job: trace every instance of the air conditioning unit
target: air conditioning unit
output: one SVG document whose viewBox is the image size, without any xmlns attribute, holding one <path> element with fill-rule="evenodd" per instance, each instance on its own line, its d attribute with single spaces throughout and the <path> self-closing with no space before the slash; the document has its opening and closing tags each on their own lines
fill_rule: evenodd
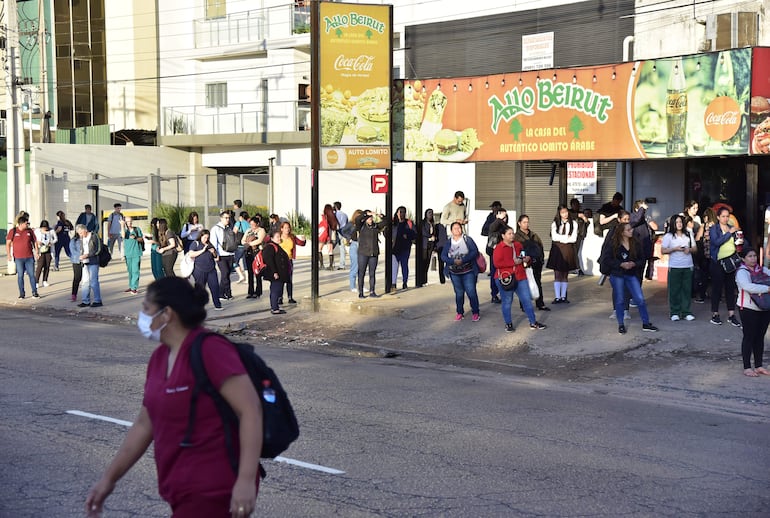
<svg viewBox="0 0 770 518">
<path fill-rule="evenodd" d="M 703 47 L 708 47 L 708 43 L 711 43 L 710 47 L 702 49 L 715 51 L 734 48 L 753 46 L 757 44 L 759 15 L 755 12 L 733 12 L 708 16 L 706 24 L 706 41 Z"/>
</svg>

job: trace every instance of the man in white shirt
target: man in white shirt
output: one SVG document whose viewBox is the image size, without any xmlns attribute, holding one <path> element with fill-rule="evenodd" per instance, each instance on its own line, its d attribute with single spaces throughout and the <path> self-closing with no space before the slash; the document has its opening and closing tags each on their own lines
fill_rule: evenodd
<svg viewBox="0 0 770 518">
<path fill-rule="evenodd" d="M 463 233 L 467 232 L 467 210 L 465 203 L 465 197 L 463 191 L 457 191 L 454 195 L 453 200 L 446 204 L 442 210 L 440 222 L 445 226 L 448 235 L 451 235 L 451 223 L 458 222 L 462 225 Z"/>
<path fill-rule="evenodd" d="M 108 248 L 111 254 L 113 254 L 113 249 L 116 241 L 118 245 L 118 252 L 122 254 L 122 243 L 123 239 L 121 222 L 124 221 L 124 217 L 121 212 L 123 206 L 119 203 L 114 203 L 114 211 L 110 215 L 107 222 L 108 224 L 107 230 L 108 236 Z"/>
<path fill-rule="evenodd" d="M 224 211 L 220 213 L 220 222 L 210 229 L 210 234 L 211 244 L 214 246 L 219 256 L 218 266 L 220 271 L 219 287 L 220 295 L 220 300 L 229 300 L 233 299 L 231 288 L 230 276 L 232 272 L 234 263 L 234 252 L 224 250 L 224 242 L 225 232 L 228 227 L 232 233 L 231 217 L 229 211 Z"/>
</svg>

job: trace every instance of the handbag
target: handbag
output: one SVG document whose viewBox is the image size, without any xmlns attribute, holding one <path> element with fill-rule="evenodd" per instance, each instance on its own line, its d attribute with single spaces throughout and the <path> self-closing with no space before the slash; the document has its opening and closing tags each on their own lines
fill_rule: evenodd
<svg viewBox="0 0 770 518">
<path fill-rule="evenodd" d="M 484 257 L 481 253 L 478 253 L 475 260 L 479 271 L 479 273 L 483 273 L 486 271 L 487 265 L 486 261 Z"/>
<path fill-rule="evenodd" d="M 189 252 L 184 254 L 180 263 L 180 276 L 184 278 L 188 278 L 192 275 L 194 268 L 194 258 L 190 257 Z"/>
<path fill-rule="evenodd" d="M 7 266 L 7 275 L 16 275 L 17 271 L 16 270 L 16 265 L 15 261 L 13 257 L 9 257 L 8 259 Z"/>
<path fill-rule="evenodd" d="M 534 300 L 539 299 L 540 295 L 539 289 L 532 268 L 525 268 L 528 283 L 530 291 L 531 298 Z"/>
<path fill-rule="evenodd" d="M 517 287 L 518 282 L 513 272 L 505 271 L 498 270 L 498 278 L 502 286 L 505 291 L 515 291 Z"/>
<path fill-rule="evenodd" d="M 770 293 L 757 294 L 755 293 L 749 293 L 752 302 L 761 310 L 765 311 L 770 310 Z M 761 270 L 755 273 L 748 269 L 748 267 L 743 267 L 749 271 L 751 282 L 755 284 L 770 286 L 770 276 L 766 275 L 763 270 Z"/>
<path fill-rule="evenodd" d="M 735 272 L 738 267 L 742 264 L 742 260 L 737 253 L 734 253 L 726 258 L 718 259 L 719 264 L 724 272 L 729 274 Z"/>
</svg>

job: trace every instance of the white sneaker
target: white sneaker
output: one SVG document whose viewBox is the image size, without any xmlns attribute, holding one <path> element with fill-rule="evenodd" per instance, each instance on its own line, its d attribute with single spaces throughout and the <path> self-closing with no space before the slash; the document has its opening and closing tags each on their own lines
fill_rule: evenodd
<svg viewBox="0 0 770 518">
<path fill-rule="evenodd" d="M 358 290 L 354 288 L 350 290 L 350 291 L 354 293 L 358 293 Z"/>
<path fill-rule="evenodd" d="M 690 321 L 696 320 L 695 319 L 694 315 L 690 314 L 689 314 L 685 316 L 685 320 Z"/>
<path fill-rule="evenodd" d="M 43 281 L 42 286 L 44 287 L 48 287 L 49 285 L 50 284 L 46 281 Z"/>
<path fill-rule="evenodd" d="M 671 321 L 679 321 L 680 319 L 681 318 L 677 315 L 673 315 L 670 317 Z"/>
<path fill-rule="evenodd" d="M 624 313 L 624 320 L 629 320 L 631 319 L 630 314 L 631 313 L 627 310 L 625 310 Z"/>
</svg>

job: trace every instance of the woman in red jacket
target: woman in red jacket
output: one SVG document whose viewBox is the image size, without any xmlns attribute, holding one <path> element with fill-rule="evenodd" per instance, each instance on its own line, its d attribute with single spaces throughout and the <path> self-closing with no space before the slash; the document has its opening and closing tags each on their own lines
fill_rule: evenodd
<svg viewBox="0 0 770 518">
<path fill-rule="evenodd" d="M 503 318 L 505 322 L 506 331 L 511 332 L 515 330 L 512 323 L 511 310 L 514 291 L 519 298 L 530 323 L 530 328 L 534 330 L 541 330 L 547 327 L 537 321 L 534 311 L 525 269 L 531 262 L 531 258 L 525 255 L 522 245 L 514 240 L 515 233 L 511 227 L 506 227 L 501 234 L 501 240 L 496 246 L 493 253 L 493 259 L 496 269 L 494 277 L 498 287 L 502 303 L 501 307 Z M 515 284 L 515 288 L 511 288 L 511 284 Z"/>
</svg>

